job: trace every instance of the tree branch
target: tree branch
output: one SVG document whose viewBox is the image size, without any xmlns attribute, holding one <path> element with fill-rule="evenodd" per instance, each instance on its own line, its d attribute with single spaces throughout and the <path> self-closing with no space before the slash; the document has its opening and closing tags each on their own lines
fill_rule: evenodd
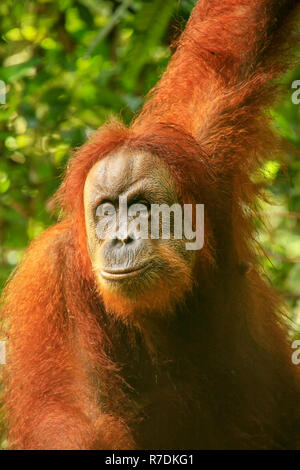
<svg viewBox="0 0 300 470">
<path fill-rule="evenodd" d="M 89 46 L 83 57 L 84 58 L 88 58 L 101 41 L 107 36 L 116 25 L 124 16 L 130 6 L 133 2 L 133 0 L 123 0 L 122 4 L 118 7 L 112 17 L 110 22 L 103 28 L 101 29 Z"/>
</svg>

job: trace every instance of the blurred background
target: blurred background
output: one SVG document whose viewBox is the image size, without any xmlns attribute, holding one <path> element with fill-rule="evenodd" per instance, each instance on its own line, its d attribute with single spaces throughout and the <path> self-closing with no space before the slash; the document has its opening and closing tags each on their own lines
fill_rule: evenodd
<svg viewBox="0 0 300 470">
<path fill-rule="evenodd" d="M 20 261 L 29 242 L 56 220 L 49 210 L 49 199 L 59 186 L 66 163 L 74 148 L 81 145 L 89 134 L 114 113 L 128 123 L 143 103 L 145 94 L 154 86 L 167 64 L 171 54 L 170 41 L 182 30 L 196 0 L 55 0 L 1 0 L 0 11 L 0 292 L 11 272 Z M 271 161 L 262 169 L 267 182 L 271 204 L 263 202 L 261 209 L 266 225 L 257 224 L 258 238 L 264 246 L 266 255 L 262 260 L 266 273 L 286 299 L 290 317 L 300 325 L 300 157 L 292 148 L 279 162 Z M 275 123 L 281 134 L 300 151 L 300 91 L 292 87 L 300 77 L 300 66 L 282 79 L 284 100 L 272 110 Z M 3 436 L 0 440 L 0 448 L 6 448 Z"/>
<path fill-rule="evenodd" d="M 49 211 L 49 200 L 59 185 L 67 161 L 74 148 L 81 145 L 89 134 L 113 114 L 128 122 L 143 103 L 145 94 L 154 86 L 167 64 L 171 53 L 169 43 L 184 26 L 196 0 L 55 0 L 1 0 L 0 7 L 0 154 L 0 291 L 10 273 L 21 259 L 28 243 L 56 220 Z M 266 251 L 263 261 L 267 274 L 287 300 L 289 311 L 294 320 L 300 320 L 300 157 L 292 150 L 282 158 L 281 164 L 275 161 L 269 162 L 263 169 L 273 205 L 264 203 L 261 210 L 267 223 L 268 232 L 258 224 L 258 236 Z M 272 110 L 276 124 L 282 135 L 296 147 L 300 146 L 300 94 L 292 86 L 293 82 L 300 79 L 300 67 L 284 77 L 282 83 L 285 93 L 283 101 Z"/>
</svg>

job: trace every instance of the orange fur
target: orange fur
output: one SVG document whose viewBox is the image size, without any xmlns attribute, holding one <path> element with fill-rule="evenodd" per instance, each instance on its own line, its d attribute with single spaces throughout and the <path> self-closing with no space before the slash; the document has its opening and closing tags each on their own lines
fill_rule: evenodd
<svg viewBox="0 0 300 470">
<path fill-rule="evenodd" d="M 158 250 L 161 257 L 169 264 L 170 268 L 169 278 L 165 279 L 158 279 L 156 283 L 141 296 L 137 292 L 137 300 L 128 299 L 108 288 L 99 281 L 99 290 L 105 305 L 106 309 L 110 314 L 119 316 L 129 324 L 133 322 L 138 323 L 144 315 L 164 315 L 171 314 L 175 311 L 175 306 L 184 300 L 192 285 L 192 274 L 182 259 L 169 248 L 165 246 L 159 246 Z"/>
<path fill-rule="evenodd" d="M 267 109 L 278 92 L 273 80 L 288 67 L 290 59 L 289 49 L 295 42 L 292 34 L 298 8 L 295 0 L 199 0 L 167 70 L 138 117 L 129 129 L 116 122 L 104 126 L 75 154 L 56 198 L 64 210 L 65 220 L 48 230 L 34 242 L 5 290 L 3 314 L 9 324 L 9 347 L 6 374 L 6 411 L 11 445 L 22 449 L 35 448 L 290 448 L 300 445 L 299 374 L 291 362 L 286 330 L 279 315 L 281 301 L 261 277 L 254 240 L 254 221 L 256 202 L 261 190 L 250 178 L 263 161 L 278 152 L 280 143 L 271 126 Z M 166 281 L 166 294 L 153 302 L 154 309 L 161 302 L 172 306 L 173 315 L 143 315 L 137 324 L 130 322 L 129 306 L 105 292 L 99 296 L 87 250 L 83 202 L 83 187 L 88 172 L 95 162 L 121 147 L 153 153 L 165 161 L 171 170 L 181 202 L 194 201 L 205 204 L 205 245 L 197 257 L 192 287 L 182 264 L 183 283 Z M 244 261 L 252 265 L 251 271 L 246 275 L 239 268 Z M 106 312 L 123 310 L 128 321 Z M 183 303 L 181 298 L 183 292 L 188 292 Z"/>
</svg>

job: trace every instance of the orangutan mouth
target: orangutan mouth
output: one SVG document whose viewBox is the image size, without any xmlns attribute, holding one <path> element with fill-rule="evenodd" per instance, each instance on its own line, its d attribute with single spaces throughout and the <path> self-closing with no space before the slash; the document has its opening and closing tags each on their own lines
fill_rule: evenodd
<svg viewBox="0 0 300 470">
<path fill-rule="evenodd" d="M 148 266 L 146 265 L 142 265 L 144 266 L 130 268 L 118 269 L 111 269 L 101 270 L 101 275 L 104 279 L 111 280 L 119 280 L 127 278 L 129 278 L 137 276 L 142 273 L 145 272 Z"/>
</svg>

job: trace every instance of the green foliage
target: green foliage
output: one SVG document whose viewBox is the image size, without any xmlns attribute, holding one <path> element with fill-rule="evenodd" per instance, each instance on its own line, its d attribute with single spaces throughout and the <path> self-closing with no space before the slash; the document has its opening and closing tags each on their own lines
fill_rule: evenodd
<svg viewBox="0 0 300 470">
<path fill-rule="evenodd" d="M 73 149 L 82 144 L 90 132 L 102 124 L 112 114 L 120 115 L 127 123 L 142 104 L 146 93 L 154 86 L 169 60 L 171 40 L 184 25 L 194 4 L 194 0 L 83 0 L 28 0 L 24 2 L 3 0 L 0 4 L 1 25 L 0 50 L 0 79 L 6 83 L 6 104 L 0 105 L 0 286 L 2 288 L 11 271 L 21 259 L 28 243 L 55 220 L 49 210 L 49 200 L 59 185 L 65 165 Z M 264 205 L 263 210 L 270 223 L 270 233 L 260 230 L 260 238 L 269 257 L 264 263 L 268 275 L 287 299 L 295 318 L 300 318 L 300 160 L 295 151 L 290 150 L 281 167 L 276 161 L 267 164 L 264 171 L 275 206 Z M 300 77 L 300 68 L 284 78 L 285 100 L 273 110 L 275 122 L 282 134 L 299 149 L 300 143 L 300 106 L 292 103 L 292 82 Z"/>
<path fill-rule="evenodd" d="M 170 54 L 168 46 L 170 33 L 176 22 L 175 15 L 187 17 L 192 5 L 185 1 L 179 8 L 175 0 L 153 1 L 66 0 L 52 1 L 46 0 L 19 2 L 5 0 L 0 3 L 1 24 L 0 55 L 1 59 L 0 78 L 6 85 L 6 103 L 0 106 L 0 145 L 1 149 L 0 172 L 0 225 L 1 229 L 0 270 L 0 288 L 4 285 L 9 273 L 20 260 L 29 241 L 55 220 L 48 211 L 49 199 L 58 187 L 65 164 L 73 149 L 82 144 L 88 133 L 102 124 L 112 114 L 120 114 L 127 123 L 143 102 L 143 96 L 155 83 L 159 74 L 165 67 Z M 103 30 L 107 31 L 99 41 L 94 42 Z"/>
<path fill-rule="evenodd" d="M 112 114 L 120 115 L 127 123 L 142 104 L 144 95 L 154 86 L 169 60 L 170 55 L 169 42 L 183 26 L 194 4 L 195 0 L 122 0 L 29 0 L 25 1 L 2 0 L 0 4 L 0 79 L 6 83 L 6 104 L 0 105 L 0 291 L 15 265 L 21 260 L 27 244 L 55 220 L 49 212 L 49 200 L 59 185 L 64 167 L 73 149 L 82 144 L 91 131 L 101 125 Z M 265 268 L 272 281 L 285 296 L 295 319 L 300 320 L 300 158 L 292 149 L 284 159 L 282 168 L 276 161 L 267 164 L 264 169 L 269 185 L 269 190 L 275 205 L 264 204 L 262 209 L 269 221 L 270 231 L 266 232 L 261 229 L 259 235 L 268 256 L 264 261 Z M 285 99 L 274 111 L 275 122 L 284 136 L 299 149 L 300 145 L 300 106 L 292 103 L 292 82 L 300 78 L 300 67 L 284 78 Z"/>
<path fill-rule="evenodd" d="M 300 67 L 285 76 L 282 82 L 285 99 L 272 111 L 275 123 L 280 132 L 291 145 L 281 162 L 268 162 L 264 168 L 267 178 L 271 204 L 264 204 L 263 213 L 267 221 L 267 230 L 261 230 L 260 239 L 266 251 L 267 257 L 263 259 L 266 270 L 272 282 L 284 296 L 287 301 L 292 319 L 300 326 L 300 160 L 299 156 L 300 144 L 300 104 L 293 103 L 292 96 L 295 90 L 291 87 L 295 80 L 299 80 L 300 74 Z"/>
</svg>

